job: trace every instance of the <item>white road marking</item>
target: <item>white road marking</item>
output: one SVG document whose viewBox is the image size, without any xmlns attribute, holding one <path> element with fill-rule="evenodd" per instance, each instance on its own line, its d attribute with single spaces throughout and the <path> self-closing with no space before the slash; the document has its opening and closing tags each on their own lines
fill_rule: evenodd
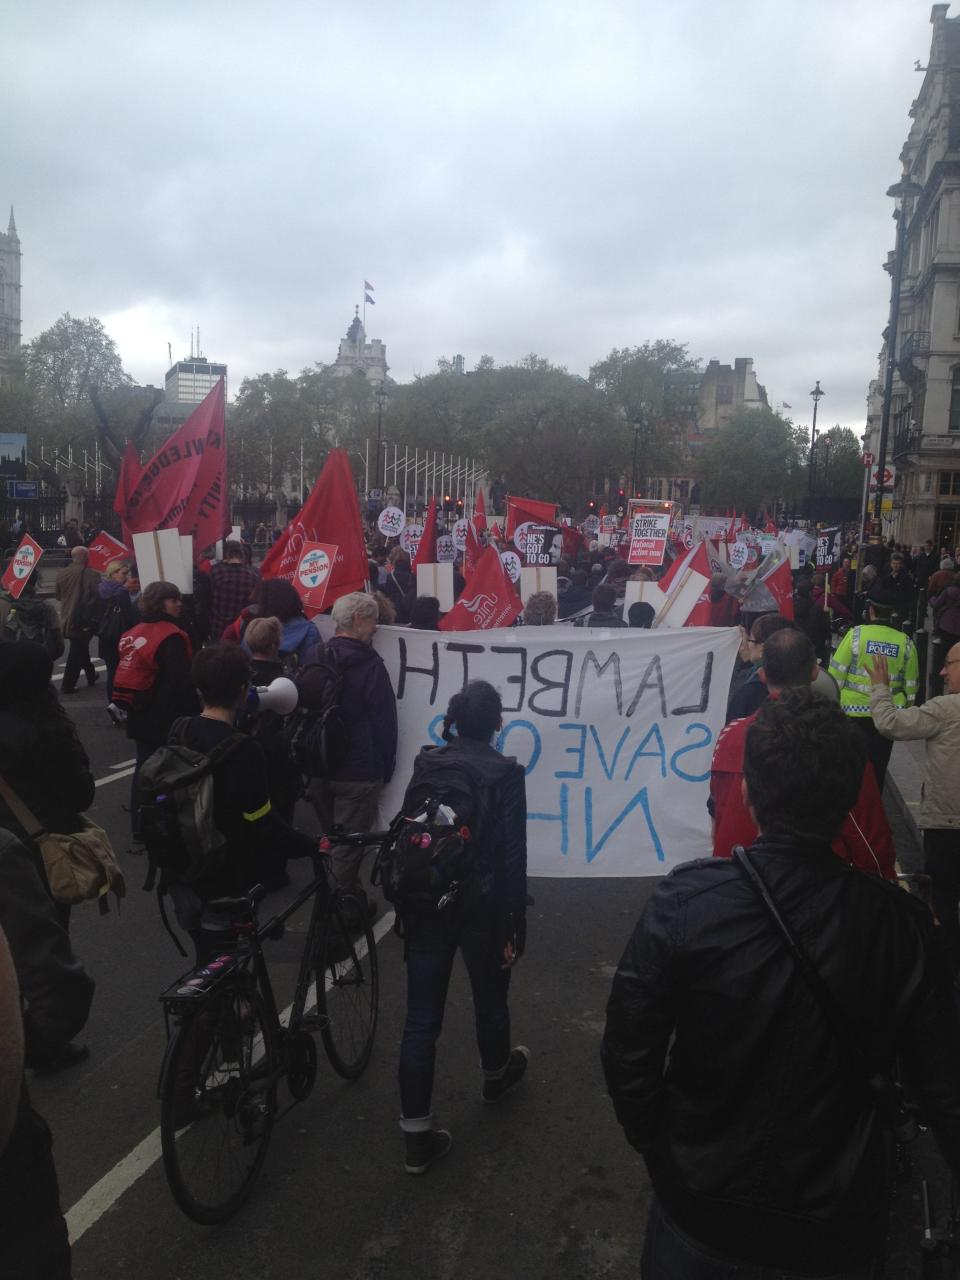
<svg viewBox="0 0 960 1280">
<path fill-rule="evenodd" d="M 71 1245 L 75 1244 L 160 1158 L 162 1153 L 159 1125 L 93 1186 L 81 1198 L 65 1215 Z M 372 927 L 375 940 L 378 944 L 393 925 L 395 916 L 393 911 L 389 911 Z M 292 1008 L 292 1003 L 280 1014 L 281 1021 L 286 1025 Z"/>
<path fill-rule="evenodd" d="M 135 757 L 109 766 L 113 770 L 117 770 L 131 765 L 135 765 L 136 761 Z"/>
<path fill-rule="evenodd" d="M 135 763 L 129 767 L 121 768 L 118 766 L 111 766 L 117 771 L 105 777 L 95 780 L 95 786 L 98 788 L 102 786 L 132 775 L 135 771 Z"/>
<path fill-rule="evenodd" d="M 92 658 L 92 664 L 95 670 L 100 671 L 105 671 L 106 667 L 104 662 L 97 658 Z M 65 671 L 61 670 L 51 676 L 51 683 L 62 682 Z"/>
</svg>

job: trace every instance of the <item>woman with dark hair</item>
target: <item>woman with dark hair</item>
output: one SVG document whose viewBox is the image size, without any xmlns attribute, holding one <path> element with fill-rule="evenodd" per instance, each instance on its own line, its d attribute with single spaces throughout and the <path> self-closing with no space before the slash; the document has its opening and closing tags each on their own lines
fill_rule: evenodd
<svg viewBox="0 0 960 1280">
<path fill-rule="evenodd" d="M 304 614 L 301 599 L 295 587 L 287 580 L 278 578 L 261 580 L 256 602 L 243 611 L 223 633 L 223 642 L 243 643 L 249 623 L 255 617 L 279 619 L 282 625 L 282 633 L 279 651 L 280 659 L 286 667 L 299 667 L 307 651 L 319 641 L 319 634 L 315 626 Z"/>
<path fill-rule="evenodd" d="M 443 723 L 444 747 L 424 747 L 417 757 L 403 810 L 406 814 L 415 789 L 423 790 L 441 762 L 445 770 L 456 762 L 471 779 L 480 802 L 470 832 L 478 853 L 472 876 L 452 906 L 440 911 L 402 911 L 407 969 L 407 1012 L 400 1053 L 399 1073 L 406 1172 L 420 1175 L 451 1148 L 450 1132 L 434 1127 L 431 1106 L 436 1044 L 442 1025 L 447 990 L 455 955 L 460 949 L 470 978 L 476 1017 L 476 1032 L 483 1072 L 482 1099 L 494 1104 L 524 1077 L 530 1052 L 521 1045 L 511 1049 L 508 998 L 511 968 L 524 952 L 526 924 L 526 805 L 524 769 L 514 759 L 505 757 L 490 744 L 502 726 L 502 705 L 498 691 L 485 681 L 473 681 L 451 699 Z"/>
<path fill-rule="evenodd" d="M 114 679 L 114 700 L 126 713 L 126 734 L 136 745 L 136 766 L 131 785 L 131 822 L 134 839 L 139 838 L 139 766 L 155 750 L 166 742 L 174 720 L 197 713 L 199 705 L 190 670 L 192 647 L 188 635 L 177 623 L 182 607 L 181 593 L 175 584 L 161 581 L 150 583 L 141 594 L 139 604 L 141 622 L 121 636 L 118 647 L 119 660 Z"/>
</svg>

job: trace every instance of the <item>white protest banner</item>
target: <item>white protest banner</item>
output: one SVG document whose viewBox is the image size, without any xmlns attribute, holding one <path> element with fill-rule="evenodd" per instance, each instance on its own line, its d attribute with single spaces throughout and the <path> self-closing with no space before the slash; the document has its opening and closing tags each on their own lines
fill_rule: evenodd
<svg viewBox="0 0 960 1280">
<path fill-rule="evenodd" d="M 612 533 L 618 526 L 618 516 L 609 514 L 601 517 L 601 530 L 605 533 Z"/>
<path fill-rule="evenodd" d="M 457 551 L 462 553 L 465 549 L 471 521 L 465 518 L 457 521 L 454 526 L 453 531 L 453 538 L 455 547 Z"/>
<path fill-rule="evenodd" d="M 665 555 L 667 538 L 670 524 L 670 514 L 646 512 L 634 515 L 631 520 L 630 531 L 630 545 L 627 558 L 630 565 L 662 565 Z"/>
<path fill-rule="evenodd" d="M 470 679 L 488 679 L 504 698 L 503 726 L 497 745 L 526 769 L 528 868 L 531 875 L 565 877 L 658 876 L 681 862 L 711 853 L 710 822 L 706 807 L 712 749 L 724 723 L 730 679 L 740 637 L 735 628 L 690 628 L 661 633 L 624 629 L 605 636 L 570 629 L 526 628 L 441 634 L 381 626 L 374 637 L 397 696 L 399 742 L 396 771 L 381 798 L 381 818 L 387 822 L 398 810 L 420 746 L 440 742 L 442 719 L 450 698 Z"/>
<path fill-rule="evenodd" d="M 508 575 L 511 581 L 515 583 L 519 580 L 522 568 L 520 558 L 515 552 L 509 551 L 501 553 L 501 560 Z"/>
<path fill-rule="evenodd" d="M 397 537 L 404 528 L 406 517 L 402 510 L 394 506 L 387 506 L 380 513 L 377 520 L 378 531 L 386 537 Z"/>
<path fill-rule="evenodd" d="M 424 526 L 420 523 L 411 523 L 404 527 L 399 536 L 399 542 L 401 547 L 412 559 L 416 554 L 419 543 L 423 535 Z"/>
<path fill-rule="evenodd" d="M 701 516 L 696 517 L 695 526 L 699 538 L 718 541 L 725 537 L 730 528 L 732 521 L 730 517 L 712 516 Z"/>
</svg>

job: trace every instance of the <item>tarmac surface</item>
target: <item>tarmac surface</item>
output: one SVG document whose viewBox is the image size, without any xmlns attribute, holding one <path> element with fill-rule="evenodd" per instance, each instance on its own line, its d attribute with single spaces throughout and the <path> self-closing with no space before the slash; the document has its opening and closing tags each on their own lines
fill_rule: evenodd
<svg viewBox="0 0 960 1280">
<path fill-rule="evenodd" d="M 526 1081 L 496 1108 L 481 1105 L 470 996 L 462 966 L 455 969 L 439 1056 L 434 1112 L 455 1136 L 452 1154 L 421 1179 L 403 1173 L 395 1067 L 404 1007 L 402 944 L 383 915 L 378 923 L 381 989 L 379 1025 L 371 1065 L 355 1085 L 336 1078 L 322 1055 L 314 1094 L 277 1124 L 261 1178 L 246 1208 L 228 1225 L 205 1229 L 184 1218 L 171 1199 L 159 1161 L 157 1076 L 166 1038 L 158 995 L 185 967 L 161 925 L 153 895 L 141 892 L 144 859 L 123 853 L 129 893 L 120 910 L 102 919 L 90 904 L 74 911 L 71 935 L 98 987 L 84 1040 L 92 1050 L 88 1061 L 62 1075 L 30 1081 L 33 1100 L 52 1126 L 63 1203 L 73 1235 L 75 1280 L 134 1275 L 140 1280 L 260 1280 L 328 1276 L 357 1280 L 415 1276 L 430 1280 L 484 1280 L 505 1270 L 531 1279 L 637 1277 L 649 1184 L 642 1163 L 625 1142 L 606 1095 L 598 1056 L 606 1002 L 617 960 L 656 880 L 533 880 L 527 953 L 515 972 L 511 992 L 514 1040 L 528 1045 L 533 1056 Z M 65 701 L 91 757 L 99 790 L 90 816 L 107 828 L 118 850 L 129 848 L 128 790 L 133 746 L 106 716 L 102 682 L 89 690 L 84 681 Z M 927 1175 L 942 1206 L 950 1183 L 928 1136 L 917 1145 L 914 1179 L 895 1195 L 888 1276 L 920 1276 L 919 1183 Z M 913 814 L 920 791 L 914 751 L 896 744 L 885 797 L 904 870 L 919 870 L 920 854 Z M 306 917 L 304 912 L 271 951 L 271 969 L 281 1000 L 292 984 Z M 291 863 L 295 882 L 306 882 L 308 869 Z M 271 904 L 287 900 L 294 887 L 271 896 Z M 302 811 L 302 826 L 315 830 L 311 814 Z"/>
</svg>

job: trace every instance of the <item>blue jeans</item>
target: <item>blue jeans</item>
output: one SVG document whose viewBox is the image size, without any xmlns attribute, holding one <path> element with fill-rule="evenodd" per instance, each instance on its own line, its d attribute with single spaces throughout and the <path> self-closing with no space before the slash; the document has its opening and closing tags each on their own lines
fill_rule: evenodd
<svg viewBox="0 0 960 1280">
<path fill-rule="evenodd" d="M 502 934 L 492 917 L 468 915 L 456 922 L 431 917 L 409 922 L 406 943 L 407 985 L 407 1014 L 401 1045 L 399 1071 L 402 1115 L 409 1119 L 430 1115 L 436 1044 L 441 1030 L 449 981 L 456 952 L 461 950 L 471 983 L 475 1012 L 476 1034 L 483 1070 L 495 1073 L 504 1067 L 510 1055 L 510 1024 L 507 1000 L 511 970 L 502 968 Z"/>
<path fill-rule="evenodd" d="M 811 1273 L 790 1271 L 775 1267 L 739 1262 L 708 1252 L 680 1230 L 663 1212 L 657 1200 L 653 1197 L 647 1222 L 641 1265 L 641 1280 L 807 1280 Z M 822 1275 L 817 1280 L 878 1280 L 882 1273 L 878 1267 L 869 1265 Z"/>
</svg>

